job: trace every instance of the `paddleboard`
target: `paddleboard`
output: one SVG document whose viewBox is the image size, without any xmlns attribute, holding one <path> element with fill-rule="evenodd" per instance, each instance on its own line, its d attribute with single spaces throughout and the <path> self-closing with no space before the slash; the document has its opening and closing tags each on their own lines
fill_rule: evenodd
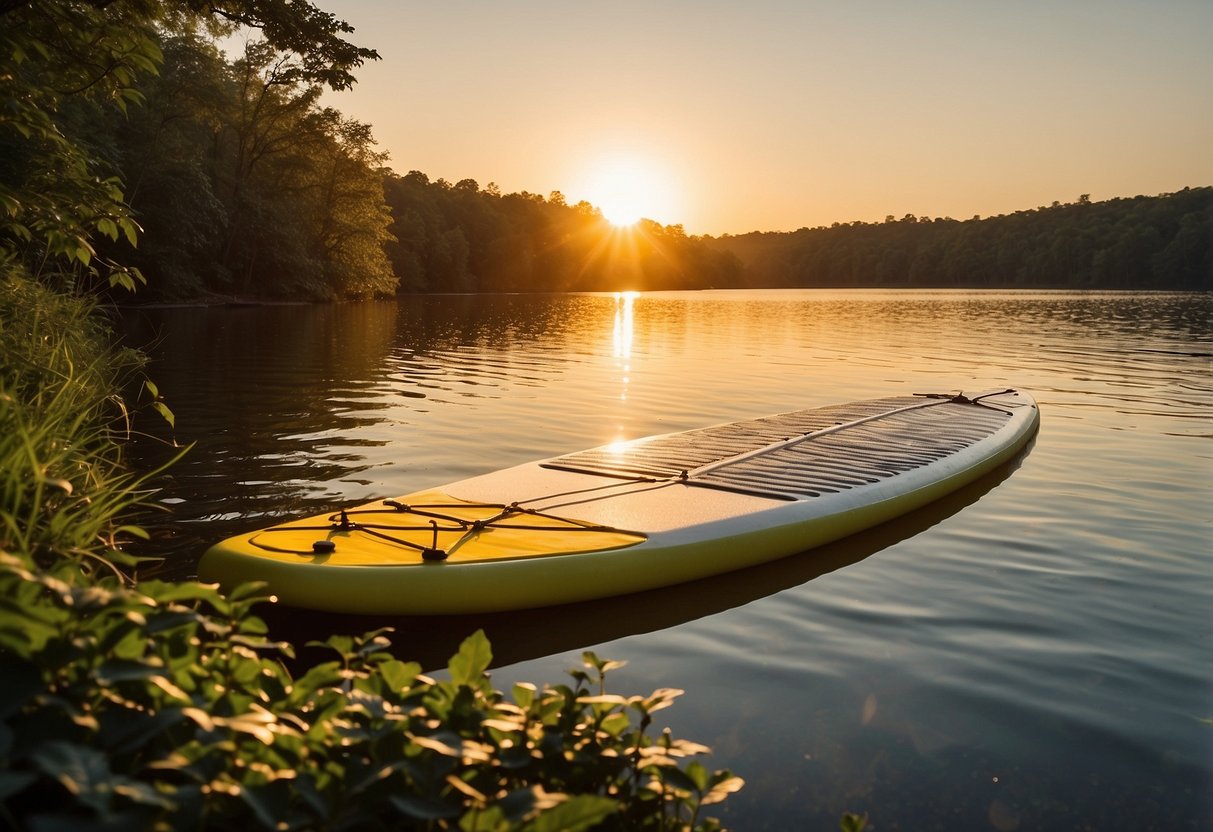
<svg viewBox="0 0 1213 832">
<path fill-rule="evenodd" d="M 430 615 L 501 611 L 561 604 L 651 589 L 736 570 L 807 550 L 896 517 L 955 491 L 1012 458 L 1025 446 L 1039 425 L 1038 406 L 1025 391 L 1003 390 L 976 395 L 934 394 L 889 397 L 798 411 L 617 443 L 517 466 L 416 493 L 279 524 L 230 538 L 208 549 L 199 564 L 199 578 L 229 588 L 247 581 L 263 581 L 282 603 L 302 608 L 343 613 Z"/>
</svg>

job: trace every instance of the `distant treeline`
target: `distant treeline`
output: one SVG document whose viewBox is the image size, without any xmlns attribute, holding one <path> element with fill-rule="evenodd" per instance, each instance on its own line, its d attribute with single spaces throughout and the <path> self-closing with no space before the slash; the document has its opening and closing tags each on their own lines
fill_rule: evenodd
<svg viewBox="0 0 1213 832">
<path fill-rule="evenodd" d="M 1073 203 L 969 221 L 917 218 L 715 238 L 687 235 L 681 226 L 644 221 L 629 230 L 616 229 L 589 203 L 568 204 L 562 194 L 503 193 L 469 179 L 452 183 L 414 171 L 398 176 L 376 148 L 370 127 L 320 104 L 323 86 L 341 89 L 353 84 L 352 70 L 375 53 L 351 47 L 333 35 L 343 24 L 310 7 L 232 0 L 234 21 L 250 9 L 324 33 L 321 58 L 312 59 L 257 40 L 231 58 L 215 47 L 213 21 L 187 2 L 181 9 L 137 4 L 17 4 L 5 12 L 0 53 L 12 58 L 0 84 L 11 107 L 0 110 L 0 251 L 0 265 L 63 289 L 127 298 L 120 288 L 147 281 L 138 299 L 267 298 L 318 300 L 391 296 L 399 292 L 523 292 L 807 286 L 988 286 L 1213 289 L 1213 187 L 1192 188 L 1164 196 Z M 86 57 L 104 46 L 104 60 Z"/>
<path fill-rule="evenodd" d="M 680 225 L 666 226 L 645 220 L 624 231 L 613 227 L 586 201 L 570 206 L 559 191 L 546 198 L 525 192 L 502 195 L 492 182 L 482 190 L 474 180 L 465 179 L 453 185 L 441 179 L 431 182 L 425 174 L 414 171 L 403 177 L 388 172 L 384 186 L 394 220 L 390 230 L 396 241 L 386 244 L 393 269 L 400 279 L 401 292 L 535 292 L 588 290 L 653 290 L 735 286 L 743 284 L 741 265 L 732 254 L 708 246 L 705 238 L 687 236 Z"/>
<path fill-rule="evenodd" d="M 1154 197 L 1139 196 L 1092 203 L 1085 194 L 1075 202 L 966 221 L 888 216 L 883 223 L 848 223 L 784 233 L 753 233 L 711 240 L 713 246 L 736 255 L 744 265 L 744 283 L 754 287 L 947 287 L 1159 289 L 1213 289 L 1213 187 L 1199 187 Z"/>
</svg>

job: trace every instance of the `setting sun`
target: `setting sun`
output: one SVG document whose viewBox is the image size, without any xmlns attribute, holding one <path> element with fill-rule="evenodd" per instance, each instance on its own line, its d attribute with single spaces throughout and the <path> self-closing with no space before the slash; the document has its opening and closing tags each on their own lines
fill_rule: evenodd
<svg viewBox="0 0 1213 832">
<path fill-rule="evenodd" d="M 599 207 L 605 219 L 613 225 L 619 227 L 631 226 L 638 222 L 643 216 L 643 208 L 639 207 L 640 203 L 632 194 L 622 192 L 607 195 Z"/>
<path fill-rule="evenodd" d="M 581 190 L 586 200 L 598 208 L 606 220 L 617 227 L 631 226 L 643 218 L 669 222 L 674 220 L 669 218 L 675 201 L 672 187 L 667 176 L 652 164 L 640 158 L 628 157 L 611 157 L 597 160 L 585 174 Z"/>
</svg>

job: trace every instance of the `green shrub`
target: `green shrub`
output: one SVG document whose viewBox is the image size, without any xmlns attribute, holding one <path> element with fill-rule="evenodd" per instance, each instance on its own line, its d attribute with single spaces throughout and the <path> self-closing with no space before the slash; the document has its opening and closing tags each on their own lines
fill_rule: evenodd
<svg viewBox="0 0 1213 832">
<path fill-rule="evenodd" d="M 652 716 L 681 692 L 662 689 L 647 697 L 606 694 L 603 677 L 615 664 L 585 653 L 585 667 L 571 672 L 571 683 L 542 689 L 518 684 L 509 698 L 492 688 L 485 671 L 491 659 L 489 644 L 480 631 L 467 639 L 450 663 L 448 680 L 434 679 L 388 653 L 386 631 L 327 640 L 336 657 L 293 678 L 280 659 L 293 655 L 289 644 L 270 642 L 252 608 L 261 599 L 249 588 L 225 598 L 205 584 L 149 582 L 131 590 L 112 578 L 80 582 L 66 560 L 43 572 L 10 555 L 0 555 L 0 745 L 0 794 L 9 824 L 36 829 L 168 828 L 560 830 L 720 828 L 698 811 L 741 787 L 740 779 L 689 760 L 708 749 L 663 733 L 651 734 Z"/>
</svg>

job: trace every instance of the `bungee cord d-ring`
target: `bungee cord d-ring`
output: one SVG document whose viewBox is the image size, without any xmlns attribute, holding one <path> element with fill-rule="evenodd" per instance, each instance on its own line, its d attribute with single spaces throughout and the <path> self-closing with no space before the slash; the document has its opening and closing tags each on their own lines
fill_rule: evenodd
<svg viewBox="0 0 1213 832">
<path fill-rule="evenodd" d="M 431 546 L 421 550 L 422 559 L 428 562 L 440 561 L 445 560 L 448 556 L 448 552 L 438 547 L 438 525 L 436 520 L 431 520 L 430 524 L 433 530 L 433 541 Z"/>
</svg>

